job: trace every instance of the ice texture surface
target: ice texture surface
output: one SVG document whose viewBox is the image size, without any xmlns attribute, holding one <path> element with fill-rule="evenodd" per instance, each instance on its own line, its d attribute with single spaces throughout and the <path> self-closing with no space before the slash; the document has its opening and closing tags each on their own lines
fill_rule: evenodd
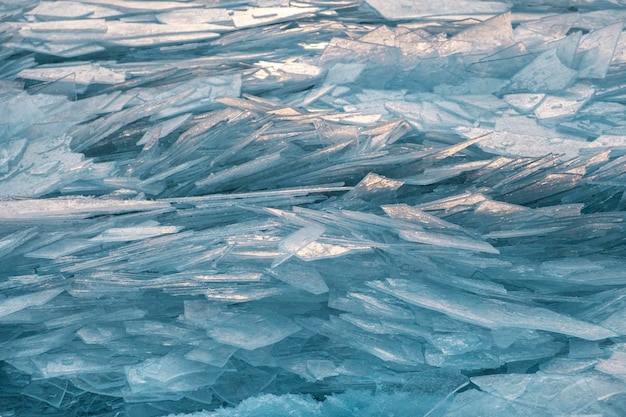
<svg viewBox="0 0 626 417">
<path fill-rule="evenodd" d="M 623 33 L 626 9 L 619 1 L 596 1 L 248 0 L 0 0 L 0 416 L 73 416 L 124 417 L 189 416 L 625 416 L 626 410 L 626 38 Z"/>
</svg>

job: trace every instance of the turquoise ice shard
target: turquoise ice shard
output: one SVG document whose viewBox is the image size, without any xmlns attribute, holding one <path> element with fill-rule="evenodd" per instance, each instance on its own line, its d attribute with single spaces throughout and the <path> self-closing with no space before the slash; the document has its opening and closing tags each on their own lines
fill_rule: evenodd
<svg viewBox="0 0 626 417">
<path fill-rule="evenodd" d="M 302 0 L 19 0 L 0 2 L 0 415 L 27 417 L 88 415 L 100 417 L 215 416 L 598 416 L 626 416 L 626 186 L 626 38 L 623 34 L 626 9 L 619 1 L 548 1 Z"/>
<path fill-rule="evenodd" d="M 115 84 L 126 81 L 126 75 L 122 72 L 118 72 L 102 67 L 97 64 L 83 64 L 79 65 L 70 65 L 63 67 L 56 66 L 48 69 L 44 67 L 37 69 L 27 69 L 23 70 L 18 74 L 20 78 L 41 81 L 56 81 L 60 79 L 64 79 L 78 84 L 88 84 L 92 83 L 105 84 Z"/>
<path fill-rule="evenodd" d="M 269 316 L 258 314 L 243 314 L 236 316 L 225 316 L 223 322 L 211 328 L 207 332 L 213 339 L 221 343 L 249 350 L 253 350 L 279 342 L 290 335 L 300 330 L 300 327 L 285 318 L 278 316 Z"/>
<path fill-rule="evenodd" d="M 275 267 L 281 264 L 295 254 L 317 240 L 324 232 L 324 228 L 314 225 L 309 225 L 298 230 L 286 237 L 279 243 L 278 248 L 281 251 L 285 253 L 285 254 L 277 259 L 272 263 L 272 267 Z"/>
<path fill-rule="evenodd" d="M 278 266 L 274 266 L 269 272 L 278 279 L 291 285 L 317 295 L 327 292 L 329 289 L 324 280 L 314 266 L 300 262 L 291 262 Z"/>
<path fill-rule="evenodd" d="M 550 310 L 537 307 L 520 305 L 500 300 L 485 300 L 471 294 L 455 291 L 446 288 L 422 285 L 401 280 L 389 279 L 385 282 L 374 282 L 369 284 L 374 288 L 399 298 L 411 304 L 441 312 L 458 320 L 494 329 L 505 327 L 531 328 L 565 334 L 589 340 L 600 340 L 617 336 L 617 334 L 605 328 L 561 315 Z"/>
<path fill-rule="evenodd" d="M 392 3 L 381 0 L 367 0 L 367 4 L 377 10 L 381 15 L 390 20 L 416 19 L 440 16 L 487 15 L 498 14 L 504 12 L 508 9 L 508 5 L 503 2 L 496 2 L 448 1 L 444 1 L 435 5 L 422 1 L 416 1 L 404 0 Z"/>
<path fill-rule="evenodd" d="M 34 306 L 40 306 L 45 304 L 63 291 L 62 289 L 50 289 L 24 295 L 0 299 L 0 316 L 6 316 L 24 309 Z"/>
<path fill-rule="evenodd" d="M 292 20 L 310 15 L 320 10 L 314 7 L 304 8 L 306 7 L 255 7 L 243 11 L 235 10 L 232 14 L 232 20 L 235 27 L 239 29 L 256 26 L 260 26 Z"/>
<path fill-rule="evenodd" d="M 513 76 L 511 80 L 511 88 L 516 91 L 536 93 L 547 92 L 560 91 L 566 88 L 573 82 L 577 75 L 576 71 L 568 67 L 561 62 L 555 49 L 549 49 L 541 54 L 527 66 Z"/>
<path fill-rule="evenodd" d="M 623 22 L 618 22 L 593 31 L 582 38 L 577 48 L 575 60 L 578 67 L 579 77 L 584 78 L 604 78 L 606 75 L 614 54 L 617 43 L 621 35 L 623 27 Z"/>
<path fill-rule="evenodd" d="M 455 54 L 470 54 L 475 55 L 489 53 L 512 45 L 515 42 L 511 25 L 511 13 L 503 13 L 495 16 L 465 30 L 457 34 L 441 45 L 438 52 L 443 56 Z M 481 3 L 473 3 L 478 6 Z"/>
</svg>

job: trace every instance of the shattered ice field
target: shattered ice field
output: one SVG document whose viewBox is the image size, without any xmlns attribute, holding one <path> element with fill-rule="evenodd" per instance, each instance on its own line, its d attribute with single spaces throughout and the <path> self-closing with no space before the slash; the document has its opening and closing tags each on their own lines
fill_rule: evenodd
<svg viewBox="0 0 626 417">
<path fill-rule="evenodd" d="M 626 40 L 626 5 L 620 0 L 489 1 L 355 0 L 8 0 L 0 1 L 0 416 L 196 417 L 449 416 L 622 416 L 626 415 Z"/>
</svg>

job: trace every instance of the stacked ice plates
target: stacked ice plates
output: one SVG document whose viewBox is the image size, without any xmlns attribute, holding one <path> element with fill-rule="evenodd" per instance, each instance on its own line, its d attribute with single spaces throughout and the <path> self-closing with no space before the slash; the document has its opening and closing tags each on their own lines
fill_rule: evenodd
<svg viewBox="0 0 626 417">
<path fill-rule="evenodd" d="M 141 417 L 191 413 L 195 416 L 625 416 L 626 410 L 626 37 L 623 33 L 626 8 L 619 0 L 498 1 L 454 0 L 80 0 L 68 1 L 0 0 L 0 417 L 59 416 Z"/>
</svg>

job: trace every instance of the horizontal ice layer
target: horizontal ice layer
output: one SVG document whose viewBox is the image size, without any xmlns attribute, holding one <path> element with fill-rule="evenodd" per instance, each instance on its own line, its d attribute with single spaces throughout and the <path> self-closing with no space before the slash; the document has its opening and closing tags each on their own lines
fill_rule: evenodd
<svg viewBox="0 0 626 417">
<path fill-rule="evenodd" d="M 395 3 L 389 3 L 379 0 L 367 0 L 367 3 L 387 19 L 394 20 L 415 19 L 429 17 L 449 16 L 452 18 L 467 15 L 498 14 L 506 11 L 508 7 L 506 3 L 494 2 L 475 2 L 469 1 L 453 2 L 445 1 L 436 5 L 432 5 L 421 2 L 402 1 Z"/>
<path fill-rule="evenodd" d="M 90 20 L 80 20 L 45 22 L 38 22 L 18 27 L 20 36 L 35 42 L 43 42 L 55 45 L 70 45 L 77 40 L 76 34 L 81 34 L 80 42 L 87 42 L 123 46 L 145 46 L 166 44 L 178 42 L 187 42 L 207 40 L 218 38 L 220 34 L 215 31 L 220 30 L 220 26 L 209 24 L 184 25 L 178 24 L 161 25 L 150 23 L 141 23 L 88 19 Z M 32 49 L 42 51 L 48 48 L 32 47 Z"/>
<path fill-rule="evenodd" d="M 47 199 L 42 201 L 25 199 L 0 201 L 1 212 L 4 220 L 27 221 L 40 222 L 49 219 L 67 219 L 88 217 L 99 214 L 145 211 L 168 209 L 171 205 L 165 202 L 121 200 L 105 200 L 86 197 Z"/>
<path fill-rule="evenodd" d="M 300 18 L 304 16 L 310 15 L 320 10 L 320 9 L 313 7 L 306 8 L 286 7 L 258 7 L 241 11 L 234 11 L 232 14 L 232 19 L 235 26 L 238 29 L 275 23 Z"/>
<path fill-rule="evenodd" d="M 70 82 L 80 84 L 116 84 L 125 81 L 125 74 L 117 72 L 92 64 L 85 64 L 81 65 L 73 65 L 71 66 L 34 69 L 25 69 L 19 73 L 20 78 L 42 81 L 56 81 L 62 79 L 66 82 Z"/>
</svg>

